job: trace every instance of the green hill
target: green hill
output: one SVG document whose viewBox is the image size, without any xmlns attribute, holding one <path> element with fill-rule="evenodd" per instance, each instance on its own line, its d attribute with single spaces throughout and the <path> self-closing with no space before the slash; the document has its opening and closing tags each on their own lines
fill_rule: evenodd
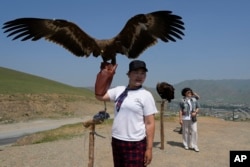
<svg viewBox="0 0 250 167">
<path fill-rule="evenodd" d="M 185 87 L 191 87 L 195 91 L 201 96 L 201 102 L 207 104 L 215 103 L 232 104 L 245 104 L 250 105 L 249 98 L 250 100 L 250 79 L 245 80 L 230 79 L 226 80 L 189 80 L 181 82 L 177 84 L 173 85 L 175 89 L 175 100 L 181 99 L 181 90 Z M 49 94 L 58 94 L 79 95 L 94 98 L 93 90 L 89 88 L 79 88 L 57 82 L 40 77 L 17 71 L 1 67 L 0 68 L 0 94 L 14 94 L 18 93 L 25 94 L 42 94 L 46 93 Z M 157 101 L 161 99 L 160 98 L 155 89 L 156 88 L 146 88 L 151 91 Z"/>
<path fill-rule="evenodd" d="M 74 87 L 54 81 L 44 78 L 17 71 L 1 67 L 0 68 L 0 94 L 14 94 L 19 93 L 24 94 L 31 93 L 36 94 L 47 93 L 68 94 L 91 96 L 93 97 L 93 93 L 89 90 L 87 89 Z"/>
<path fill-rule="evenodd" d="M 85 88 L 80 88 L 74 87 L 40 77 L 9 69 L 0 67 L 0 123 L 9 123 L 28 120 L 35 119 L 48 118 L 77 117 L 88 116 L 92 116 L 99 111 L 104 109 L 103 103 L 95 99 L 93 91 Z M 107 107 L 109 110 L 110 105 L 107 103 Z"/>
</svg>

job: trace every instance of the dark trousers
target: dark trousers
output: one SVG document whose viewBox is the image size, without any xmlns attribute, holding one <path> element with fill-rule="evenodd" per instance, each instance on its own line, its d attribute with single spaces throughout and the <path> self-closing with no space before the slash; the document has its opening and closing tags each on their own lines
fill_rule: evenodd
<svg viewBox="0 0 250 167">
<path fill-rule="evenodd" d="M 112 145 L 113 157 L 114 167 L 144 167 L 144 157 L 146 149 L 146 138 L 140 141 L 124 141 L 113 138 L 112 139 Z"/>
</svg>

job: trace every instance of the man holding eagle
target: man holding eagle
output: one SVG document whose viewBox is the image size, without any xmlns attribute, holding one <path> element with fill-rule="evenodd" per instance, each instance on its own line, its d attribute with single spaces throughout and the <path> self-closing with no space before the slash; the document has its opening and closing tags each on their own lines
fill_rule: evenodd
<svg viewBox="0 0 250 167">
<path fill-rule="evenodd" d="M 184 24 L 180 16 L 172 14 L 172 11 L 157 11 L 146 14 L 138 14 L 128 20 L 124 27 L 115 37 L 108 39 L 97 39 L 92 37 L 80 28 L 74 23 L 59 19 L 21 18 L 6 22 L 3 27 L 4 33 L 8 33 L 8 37 L 14 36 L 13 41 L 19 38 L 23 41 L 29 40 L 36 41 L 42 38 L 60 45 L 78 57 L 89 57 L 91 54 L 96 57 L 101 56 L 103 61 L 101 64 L 101 69 L 97 76 L 95 87 L 95 93 L 98 100 L 110 100 L 114 101 L 116 106 L 115 113 L 115 119 L 121 120 L 113 124 L 112 130 L 112 142 L 114 162 L 115 166 L 129 166 L 140 167 L 147 166 L 152 161 L 152 148 L 154 133 L 154 115 L 157 111 L 155 105 L 152 95 L 146 90 L 142 86 L 145 79 L 147 70 L 145 62 L 137 60 L 132 61 L 129 66 L 129 70 L 127 74 L 129 78 L 129 82 L 127 87 L 121 86 L 111 89 L 109 89 L 111 83 L 117 67 L 116 60 L 116 54 L 124 55 L 131 59 L 136 59 L 143 51 L 157 43 L 157 40 L 160 39 L 164 42 L 175 41 L 183 37 Z M 157 90 L 161 97 L 171 101 L 173 97 L 173 92 L 169 93 L 168 91 L 174 91 L 171 85 L 157 84 Z M 141 148 L 134 147 L 133 144 L 134 143 Z M 117 147 L 119 148 L 119 155 L 115 154 L 118 152 Z"/>
</svg>

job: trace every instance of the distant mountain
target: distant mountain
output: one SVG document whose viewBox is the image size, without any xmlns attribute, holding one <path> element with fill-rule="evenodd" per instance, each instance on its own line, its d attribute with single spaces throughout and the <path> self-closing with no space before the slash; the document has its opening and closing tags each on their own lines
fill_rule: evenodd
<svg viewBox="0 0 250 167">
<path fill-rule="evenodd" d="M 175 100 L 182 98 L 181 94 L 181 90 L 186 87 L 189 87 L 199 94 L 201 98 L 199 102 L 206 104 L 213 104 L 220 105 L 218 104 L 229 105 L 240 105 L 242 104 L 250 106 L 250 79 L 243 80 L 239 79 L 226 79 L 222 80 L 189 80 L 181 82 L 177 84 L 173 85 L 175 89 Z M 149 90 L 157 94 L 154 87 Z"/>
</svg>

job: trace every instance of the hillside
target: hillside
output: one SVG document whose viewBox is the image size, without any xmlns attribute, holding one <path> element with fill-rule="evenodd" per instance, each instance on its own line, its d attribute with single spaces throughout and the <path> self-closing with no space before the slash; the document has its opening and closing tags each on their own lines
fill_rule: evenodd
<svg viewBox="0 0 250 167">
<path fill-rule="evenodd" d="M 20 94 L 33 93 L 35 94 L 40 93 L 50 93 L 69 94 L 80 95 L 93 96 L 92 92 L 87 89 L 82 89 L 74 87 L 64 84 L 51 80 L 33 75 L 1 67 L 0 68 L 0 94 L 11 94 L 22 93 Z"/>
<path fill-rule="evenodd" d="M 0 67 L 0 123 L 7 123 L 19 121 L 42 118 L 49 118 L 70 117 L 77 116 L 92 115 L 96 112 L 104 109 L 103 103 L 95 99 L 93 91 L 84 88 L 80 88 L 74 87 L 50 80 L 36 76 L 28 74 L 5 68 Z"/>
<path fill-rule="evenodd" d="M 191 87 L 195 91 L 201 96 L 201 102 L 206 104 L 213 103 L 236 104 L 242 104 L 249 105 L 250 93 L 250 79 L 246 80 L 240 80 L 233 79 L 229 80 L 189 80 L 181 82 L 177 84 L 173 85 L 175 89 L 175 100 L 181 99 L 181 90 L 185 87 Z M 93 88 L 79 88 L 68 85 L 44 78 L 28 74 L 5 68 L 0 67 L 0 94 L 14 94 L 18 93 L 25 94 L 29 93 L 34 94 L 48 93 L 81 95 L 90 98 L 94 98 L 93 93 Z M 156 88 L 146 88 L 151 91 L 157 101 L 161 99 L 160 98 L 155 89 Z"/>
<path fill-rule="evenodd" d="M 0 123 L 4 123 L 41 118 L 52 118 L 76 116 L 93 115 L 99 111 L 104 109 L 103 103 L 95 99 L 93 91 L 93 88 L 79 88 L 57 82 L 40 77 L 5 68 L 0 67 Z M 181 90 L 185 87 L 190 87 L 201 96 L 200 102 L 203 106 L 206 105 L 215 107 L 218 106 L 224 106 L 229 107 L 233 105 L 236 106 L 250 107 L 250 80 L 189 80 L 173 85 L 175 88 L 175 99 L 167 106 L 174 109 L 172 110 L 177 112 L 178 103 L 181 97 Z M 151 92 L 158 103 L 161 100 L 155 88 L 151 88 L 145 87 Z M 112 104 L 108 102 L 108 111 L 112 112 Z"/>
</svg>

